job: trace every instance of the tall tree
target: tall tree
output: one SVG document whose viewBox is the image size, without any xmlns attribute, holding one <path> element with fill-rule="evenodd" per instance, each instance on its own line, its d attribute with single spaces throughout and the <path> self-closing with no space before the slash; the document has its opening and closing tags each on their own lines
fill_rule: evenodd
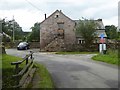
<svg viewBox="0 0 120 90">
<path fill-rule="evenodd" d="M 113 25 L 109 25 L 105 26 L 105 31 L 107 35 L 108 39 L 116 39 L 117 37 L 117 27 L 116 27 Z"/>
<path fill-rule="evenodd" d="M 35 23 L 33 27 L 31 27 L 32 31 L 29 35 L 28 37 L 28 41 L 39 41 L 40 39 L 40 23 L 36 22 L 38 23 Z"/>
<path fill-rule="evenodd" d="M 85 19 L 83 20 L 79 20 L 79 22 L 76 27 L 76 34 L 77 34 L 83 37 L 83 38 L 85 42 L 85 46 L 89 48 L 89 47 L 93 42 L 95 40 L 96 34 L 95 34 L 97 26 L 97 22 L 96 24 L 94 19 L 93 21 L 91 18 L 91 20 Z"/>
</svg>

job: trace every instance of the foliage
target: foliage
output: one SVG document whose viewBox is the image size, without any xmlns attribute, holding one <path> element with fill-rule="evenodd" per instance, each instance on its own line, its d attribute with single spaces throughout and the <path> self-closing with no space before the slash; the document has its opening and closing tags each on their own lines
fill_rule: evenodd
<svg viewBox="0 0 120 90">
<path fill-rule="evenodd" d="M 2 54 L 0 52 L 0 70 L 2 69 Z M 0 75 L 1 75 L 1 71 L 0 71 Z"/>
<path fill-rule="evenodd" d="M 28 36 L 27 39 L 28 37 L 28 41 L 39 41 L 40 39 L 40 31 L 39 33 L 40 29 L 40 23 L 36 22 L 38 23 L 35 23 L 33 27 L 31 27 L 32 31 Z"/>
<path fill-rule="evenodd" d="M 113 25 L 109 25 L 105 26 L 105 31 L 107 35 L 107 38 L 110 39 L 116 39 L 118 37 L 117 32 L 117 27 L 116 27 Z"/>
<path fill-rule="evenodd" d="M 79 20 L 79 22 L 77 26 L 76 27 L 76 34 L 83 37 L 83 38 L 85 42 L 85 46 L 88 47 L 92 44 L 95 39 L 96 35 L 95 31 L 96 33 L 97 23 L 95 23 L 95 21 L 91 19 L 92 20 L 85 19 L 83 20 Z"/>
<path fill-rule="evenodd" d="M 13 31 L 14 29 L 15 40 L 23 39 L 22 38 L 23 33 L 22 29 L 16 21 L 14 20 L 5 21 L 5 19 L 1 20 L 0 21 L 1 23 L 2 21 L 2 34 L 3 32 L 8 35 L 12 38 L 13 36 Z M 8 41 L 8 37 L 4 36 L 3 39 L 4 42 L 7 42 Z"/>
<path fill-rule="evenodd" d="M 3 35 L 2 40 L 4 42 L 10 42 L 11 41 L 10 38 L 5 35 Z"/>
<path fill-rule="evenodd" d="M 117 40 L 120 40 L 120 32 L 116 33 L 118 34 L 118 36 Z"/>
<path fill-rule="evenodd" d="M 118 65 L 119 61 L 118 63 L 118 50 L 113 50 L 109 49 L 107 52 L 107 54 L 101 55 L 103 54 L 99 54 L 97 55 L 92 57 L 93 60 L 100 61 L 112 64 L 114 64 Z"/>
</svg>

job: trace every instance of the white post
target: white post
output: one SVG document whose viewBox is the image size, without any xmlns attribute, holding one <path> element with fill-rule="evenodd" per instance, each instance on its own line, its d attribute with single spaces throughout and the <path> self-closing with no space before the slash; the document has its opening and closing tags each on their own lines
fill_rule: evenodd
<svg viewBox="0 0 120 90">
<path fill-rule="evenodd" d="M 106 48 L 106 44 L 102 43 L 103 44 L 99 44 L 99 52 L 102 54 L 104 54 L 104 50 L 108 50 Z"/>
<path fill-rule="evenodd" d="M 102 55 L 103 53 L 103 42 L 102 44 Z"/>
</svg>

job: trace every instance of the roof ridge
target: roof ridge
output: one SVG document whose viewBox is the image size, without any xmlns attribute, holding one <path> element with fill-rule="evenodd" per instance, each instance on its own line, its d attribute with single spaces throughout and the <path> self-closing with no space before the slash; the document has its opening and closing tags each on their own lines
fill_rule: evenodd
<svg viewBox="0 0 120 90">
<path fill-rule="evenodd" d="M 59 11 L 58 9 L 54 12 L 41 22 L 42 23 L 47 19 L 53 15 L 54 13 L 59 12 L 60 13 L 72 21 L 74 22 L 76 22 L 64 14 L 61 10 Z"/>
</svg>

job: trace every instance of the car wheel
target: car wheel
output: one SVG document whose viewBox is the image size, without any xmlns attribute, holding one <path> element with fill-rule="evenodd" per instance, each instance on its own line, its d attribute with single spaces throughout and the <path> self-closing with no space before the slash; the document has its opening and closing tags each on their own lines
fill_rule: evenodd
<svg viewBox="0 0 120 90">
<path fill-rule="evenodd" d="M 16 49 L 19 50 L 19 48 Z"/>
</svg>

